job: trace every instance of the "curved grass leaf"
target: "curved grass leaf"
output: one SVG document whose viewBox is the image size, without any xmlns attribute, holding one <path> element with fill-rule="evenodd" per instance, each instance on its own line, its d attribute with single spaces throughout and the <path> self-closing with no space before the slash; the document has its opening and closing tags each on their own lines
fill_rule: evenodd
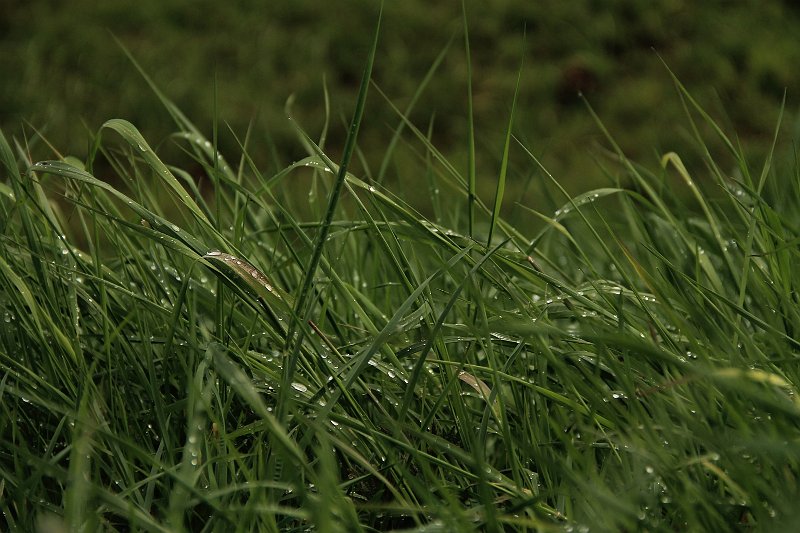
<svg viewBox="0 0 800 533">
<path fill-rule="evenodd" d="M 168 168 L 158 157 L 137 129 L 129 122 L 122 119 L 112 119 L 103 124 L 101 129 L 110 129 L 116 132 L 137 151 L 153 170 L 158 177 L 173 191 L 184 205 L 190 209 L 198 219 L 211 226 L 210 221 L 199 207 L 183 188 Z"/>
</svg>

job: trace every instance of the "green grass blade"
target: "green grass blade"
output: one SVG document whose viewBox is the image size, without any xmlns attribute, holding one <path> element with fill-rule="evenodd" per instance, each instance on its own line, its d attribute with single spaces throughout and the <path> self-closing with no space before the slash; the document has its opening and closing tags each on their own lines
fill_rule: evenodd
<svg viewBox="0 0 800 533">
<path fill-rule="evenodd" d="M 111 129 L 121 135 L 144 159 L 151 167 L 157 176 L 174 191 L 183 204 L 187 207 L 202 221 L 210 225 L 210 221 L 199 207 L 180 184 L 172 173 L 158 157 L 136 128 L 131 123 L 121 119 L 112 119 L 103 124 L 102 129 Z"/>
<path fill-rule="evenodd" d="M 362 120 L 380 32 L 380 25 L 382 10 L 381 6 L 374 37 L 364 70 L 353 116 L 345 143 L 342 159 L 334 185 L 330 193 L 325 218 L 320 226 L 309 263 L 306 267 L 302 285 L 296 298 L 295 311 L 296 316 L 301 317 L 305 320 L 309 313 L 311 287 L 320 261 L 347 174 L 347 170 L 350 160 L 355 149 L 359 128 Z M 284 383 L 291 383 L 296 365 L 296 354 L 299 347 L 298 341 L 285 368 Z M 284 419 L 286 406 L 285 407 L 286 395 L 280 405 L 279 419 Z M 296 330 L 296 324 L 294 320 L 289 329 L 288 338 L 293 340 Z"/>
<path fill-rule="evenodd" d="M 464 34 L 464 39 L 465 55 L 467 70 L 467 97 L 468 159 L 467 177 L 468 189 L 468 233 L 470 237 L 474 237 L 475 222 L 474 217 L 474 204 L 477 196 L 476 185 L 476 160 L 473 101 L 472 86 L 472 66 L 469 37 L 468 25 L 465 0 L 462 0 L 462 22 Z"/>
<path fill-rule="evenodd" d="M 509 150 L 511 142 L 514 117 L 522 72 L 522 66 L 520 66 L 517 77 L 505 138 L 503 153 L 496 191 L 494 205 L 492 211 L 487 240 L 487 247 L 491 247 L 492 243 L 492 239 L 496 223 L 500 216 L 500 210 L 502 205 L 505 189 L 508 168 Z"/>
</svg>

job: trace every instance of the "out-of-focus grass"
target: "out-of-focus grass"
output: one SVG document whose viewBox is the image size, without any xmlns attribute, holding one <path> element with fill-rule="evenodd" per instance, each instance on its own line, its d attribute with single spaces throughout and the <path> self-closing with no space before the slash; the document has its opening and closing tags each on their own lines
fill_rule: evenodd
<svg viewBox="0 0 800 533">
<path fill-rule="evenodd" d="M 120 50 L 110 44 L 109 31 L 116 35 L 168 93 L 209 137 L 216 78 L 218 84 L 217 113 L 241 132 L 254 117 L 253 137 L 261 147 L 251 155 L 259 166 L 274 172 L 302 155 L 283 116 L 283 105 L 290 94 L 296 95 L 295 114 L 310 132 L 322 129 L 323 83 L 327 83 L 335 124 L 350 114 L 374 15 L 374 2 L 324 3 L 306 0 L 271 2 L 167 2 L 143 0 L 133 4 L 79 0 L 66 3 L 40 2 L 4 3 L 0 27 L 0 127 L 16 133 L 23 119 L 42 129 L 61 151 L 85 157 L 85 135 L 77 134 L 74 124 L 85 118 L 92 132 L 110 116 L 128 118 L 157 146 L 172 131 L 170 122 Z M 597 185 L 595 166 L 597 133 L 577 96 L 582 91 L 614 132 L 627 154 L 648 160 L 656 153 L 679 149 L 691 165 L 702 161 L 681 127 L 683 111 L 670 93 L 669 77 L 655 55 L 660 55 L 701 101 L 742 136 L 749 158 L 762 159 L 769 145 L 772 123 L 785 88 L 791 103 L 798 101 L 800 45 L 796 32 L 800 19 L 793 3 L 774 0 L 759 3 L 663 2 L 651 5 L 629 0 L 592 5 L 586 2 L 536 2 L 507 0 L 466 3 L 472 38 L 473 102 L 477 129 L 478 173 L 492 173 L 501 157 L 502 143 L 494 142 L 504 131 L 520 57 L 525 59 L 515 131 L 573 192 Z M 390 1 L 374 79 L 403 110 L 419 80 L 450 40 L 461 43 L 460 2 Z M 420 125 L 435 115 L 432 133 L 436 145 L 461 168 L 467 168 L 466 64 L 460 45 L 451 47 L 431 84 L 410 115 Z M 373 100 L 361 145 L 370 172 L 375 174 L 395 118 Z M 345 137 L 332 127 L 326 148 L 340 154 Z M 517 178 L 509 181 L 509 192 L 517 196 L 525 185 Z M 223 136 L 223 151 L 235 152 L 237 143 Z M 723 154 L 722 145 L 709 136 L 712 154 Z M 478 191 L 488 203 L 493 195 L 492 185 Z M 523 30 L 527 35 L 523 54 L 520 49 Z"/>
<path fill-rule="evenodd" d="M 495 139 L 503 154 L 491 178 L 476 172 L 475 183 L 495 190 L 494 203 L 471 196 L 471 179 L 430 141 L 430 130 L 383 101 L 400 136 L 384 149 L 385 165 L 397 175 L 399 196 L 366 176 L 346 172 L 363 110 L 367 69 L 342 160 L 298 129 L 306 157 L 273 172 L 254 163 L 260 140 L 218 129 L 209 139 L 166 98 L 163 113 L 174 120 L 172 142 L 202 173 L 214 194 L 202 195 L 193 176 L 126 120 L 110 119 L 93 135 L 89 155 L 32 162 L 23 140 L 0 139 L 0 528 L 9 531 L 51 530 L 166 531 L 470 531 L 796 530 L 800 405 L 798 398 L 800 167 L 781 165 L 771 152 L 756 167 L 676 82 L 696 151 L 704 155 L 706 179 L 676 151 L 659 152 L 659 166 L 635 165 L 609 135 L 607 143 L 615 157 L 603 187 L 572 195 L 541 165 L 531 144 L 510 134 Z M 504 217 L 499 205 L 514 201 L 503 178 L 519 177 L 519 168 L 540 169 L 533 185 L 543 198 Z M 423 216 L 401 197 L 422 186 L 431 216 Z M 703 130 L 710 129 L 727 151 L 723 162 L 710 156 Z M 523 115 L 521 105 L 503 117 L 509 134 Z M 218 149 L 224 139 L 247 146 L 230 155 Z M 404 146 L 418 158 L 398 161 L 392 146 Z"/>
</svg>

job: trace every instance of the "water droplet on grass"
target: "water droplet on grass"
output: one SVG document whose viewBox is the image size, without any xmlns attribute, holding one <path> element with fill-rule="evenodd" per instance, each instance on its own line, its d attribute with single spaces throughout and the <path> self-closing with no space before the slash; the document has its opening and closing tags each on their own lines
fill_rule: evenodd
<svg viewBox="0 0 800 533">
<path fill-rule="evenodd" d="M 308 388 L 304 385 L 300 383 L 294 382 L 290 386 L 295 390 L 299 392 L 304 393 L 308 391 Z"/>
</svg>

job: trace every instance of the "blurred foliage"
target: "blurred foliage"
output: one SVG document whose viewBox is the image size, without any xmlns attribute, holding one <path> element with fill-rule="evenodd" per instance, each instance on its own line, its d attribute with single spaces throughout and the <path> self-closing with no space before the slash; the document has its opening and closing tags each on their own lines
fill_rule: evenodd
<svg viewBox="0 0 800 533">
<path fill-rule="evenodd" d="M 0 0 L 0 126 L 18 136 L 25 121 L 42 130 L 55 146 L 80 156 L 88 143 L 73 125 L 82 119 L 91 132 L 111 116 L 132 120 L 150 140 L 164 139 L 172 129 L 169 117 L 114 40 L 117 36 L 164 92 L 193 120 L 211 130 L 215 111 L 221 122 L 221 147 L 233 157 L 239 150 L 225 123 L 242 139 L 252 119 L 252 141 L 260 166 L 268 171 L 304 154 L 285 117 L 284 103 L 294 93 L 293 113 L 304 128 L 318 136 L 324 121 L 324 90 L 330 91 L 332 125 L 327 147 L 335 154 L 344 137 L 344 121 L 349 117 L 379 9 L 376 0 L 352 0 L 347 2 L 281 1 L 140 0 L 136 4 L 93 0 L 20 2 Z M 653 3 L 631 0 L 560 2 L 553 1 L 489 0 L 467 2 L 473 69 L 473 87 L 480 174 L 487 194 L 492 190 L 519 64 L 524 60 L 515 132 L 568 187 L 582 189 L 605 180 L 595 162 L 604 139 L 578 95 L 582 92 L 629 155 L 645 159 L 668 150 L 685 150 L 684 159 L 691 165 L 699 161 L 695 143 L 686 142 L 690 128 L 664 62 L 715 117 L 746 140 L 755 158 L 766 151 L 785 89 L 791 113 L 798 104 L 800 52 L 800 10 L 790 1 L 695 2 L 674 0 Z M 434 143 L 461 166 L 465 160 L 467 75 L 460 2 L 386 1 L 380 49 L 373 79 L 402 110 L 436 57 L 451 42 L 446 58 L 411 117 L 423 131 L 433 119 Z M 362 161 L 374 170 L 399 119 L 374 91 L 361 137 Z M 533 165 L 519 156 L 514 180 L 531 174 Z"/>
</svg>

